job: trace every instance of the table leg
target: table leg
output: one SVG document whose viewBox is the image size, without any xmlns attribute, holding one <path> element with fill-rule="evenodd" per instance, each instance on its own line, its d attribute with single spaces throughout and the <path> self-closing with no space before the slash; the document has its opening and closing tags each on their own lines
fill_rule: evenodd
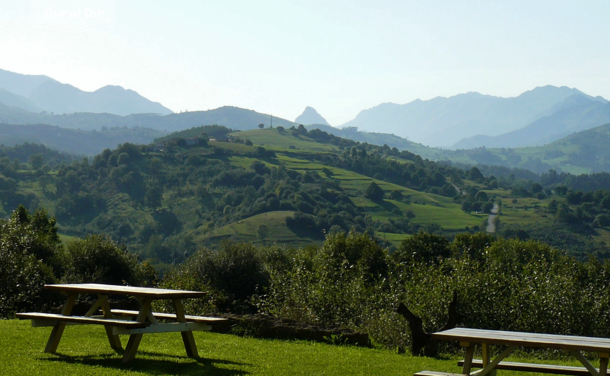
<svg viewBox="0 0 610 376">
<path fill-rule="evenodd" d="M 472 362 L 474 354 L 475 348 L 475 344 L 466 342 L 461 342 L 460 345 L 466 347 L 465 354 L 463 369 L 462 373 L 465 374 L 470 374 L 472 366 Z"/>
<path fill-rule="evenodd" d="M 127 345 L 124 353 L 122 362 L 127 363 L 133 361 L 137 352 L 140 342 L 142 338 L 142 334 L 131 334 Z M 150 299 L 144 299 L 141 305 L 139 313 L 135 321 L 141 322 L 145 322 L 148 316 L 148 312 L 150 312 L 150 308 L 152 300 Z"/>
<path fill-rule="evenodd" d="M 609 353 L 599 353 L 600 360 L 599 375 L 600 376 L 605 376 L 607 375 L 608 359 L 610 355 Z"/>
<path fill-rule="evenodd" d="M 199 357 L 197 347 L 193 336 L 192 331 L 183 331 L 181 333 L 186 350 L 187 356 L 192 357 Z M 177 320 L 177 322 L 185 323 L 186 321 L 183 307 L 180 299 L 173 299 L 173 303 Z"/>
<path fill-rule="evenodd" d="M 53 328 L 46 346 L 44 353 L 55 353 L 56 351 L 64 331 L 66 324 L 65 322 L 58 322 Z M 68 298 L 63 307 L 61 314 L 65 316 L 69 316 L 75 303 L 78 294 L 69 294 Z"/>
<path fill-rule="evenodd" d="M 482 345 L 482 357 L 483 367 L 485 367 L 489 365 L 491 357 L 491 351 L 490 344 L 484 343 Z M 488 373 L 491 376 L 496 376 L 497 372 L 496 373 L 496 369 L 494 369 Z"/>
<path fill-rule="evenodd" d="M 109 325 L 104 325 L 105 330 L 110 344 L 111 348 L 116 351 L 122 351 L 123 349 L 120 339 L 118 335 L 113 334 L 113 327 Z M 104 318 L 113 318 L 107 295 L 98 294 L 98 300 L 102 309 Z"/>
<path fill-rule="evenodd" d="M 598 376 L 599 374 L 598 370 L 594 368 L 592 364 L 583 356 L 581 352 L 576 350 L 571 350 L 572 354 L 578 359 L 593 376 Z M 607 365 L 607 358 L 606 360 L 606 367 Z"/>
<path fill-rule="evenodd" d="M 482 370 L 476 372 L 476 375 L 481 376 L 486 376 L 490 374 L 496 370 L 496 366 L 504 359 L 508 356 L 515 350 L 517 346 L 508 346 L 504 351 L 497 356 L 494 360 L 490 362 L 485 366 L 484 366 Z"/>
</svg>

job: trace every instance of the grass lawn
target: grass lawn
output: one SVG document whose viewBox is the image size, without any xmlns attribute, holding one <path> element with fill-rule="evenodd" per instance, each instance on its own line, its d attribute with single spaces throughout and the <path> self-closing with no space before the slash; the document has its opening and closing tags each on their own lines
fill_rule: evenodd
<svg viewBox="0 0 610 376">
<path fill-rule="evenodd" d="M 146 374 L 159 375 L 237 375 L 254 374 L 277 375 L 312 375 L 316 374 L 339 375 L 410 375 L 424 369 L 452 371 L 458 371 L 455 360 L 440 360 L 428 358 L 415 358 L 390 351 L 356 347 L 338 346 L 302 341 L 265 340 L 239 337 L 233 335 L 198 332 L 194 333 L 201 359 L 193 359 L 186 357 L 180 333 L 149 334 L 144 336 L 135 361 L 126 365 L 121 364 L 121 357 L 110 349 L 103 327 L 91 326 L 69 326 L 65 332 L 56 354 L 44 354 L 43 350 L 51 328 L 31 328 L 29 321 L 0 320 L 0 330 L 3 334 L 1 338 L 0 371 L 1 375 L 142 375 Z M 121 336 L 125 347 L 127 336 Z"/>
<path fill-rule="evenodd" d="M 0 375 L 18 376 L 23 375 L 241 375 L 319 375 L 411 375 L 422 370 L 460 373 L 461 369 L 456 365 L 460 355 L 439 358 L 413 357 L 409 355 L 400 355 L 393 351 L 349 346 L 339 346 L 303 341 L 268 340 L 240 337 L 234 335 L 199 332 L 194 333 L 199 352 L 200 359 L 187 358 L 180 333 L 145 334 L 134 362 L 125 365 L 121 363 L 121 356 L 110 349 L 102 326 L 68 326 L 65 331 L 56 354 L 44 354 L 43 350 L 51 328 L 31 328 L 29 321 L 0 320 L 0 330 L 3 334 L 0 338 Z M 578 365 L 577 361 L 543 361 L 511 356 L 509 361 Z M 498 371 L 503 376 L 526 375 L 518 372 Z M 127 337 L 121 335 L 122 343 L 126 345 Z"/>
</svg>

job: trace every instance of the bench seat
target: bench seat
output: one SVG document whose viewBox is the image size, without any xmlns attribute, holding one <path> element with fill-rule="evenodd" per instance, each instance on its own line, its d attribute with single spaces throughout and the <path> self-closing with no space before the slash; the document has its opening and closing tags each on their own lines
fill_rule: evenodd
<svg viewBox="0 0 610 376">
<path fill-rule="evenodd" d="M 219 324 L 226 323 L 230 320 L 224 318 L 208 317 L 199 316 L 185 315 L 186 321 L 188 322 L 192 322 L 210 324 Z M 112 309 L 111 311 L 113 315 L 120 316 L 126 316 L 134 318 L 138 316 L 139 312 L 134 310 L 130 310 Z M 154 317 L 158 319 L 174 320 L 178 319 L 175 314 L 153 312 Z"/>
<path fill-rule="evenodd" d="M 566 375 L 587 376 L 591 374 L 585 367 L 571 366 L 565 366 L 545 364 L 524 363 L 512 362 L 507 362 L 501 361 L 496 367 L 495 369 L 527 372 L 532 372 L 556 374 Z M 472 368 L 483 368 L 483 361 L 478 359 L 473 359 L 472 364 Z M 464 360 L 458 361 L 458 366 L 463 366 Z"/>
<path fill-rule="evenodd" d="M 427 371 L 426 370 L 415 373 L 414 376 L 468 376 L 468 375 L 457 373 L 451 373 L 432 371 Z"/>
<path fill-rule="evenodd" d="M 91 324 L 108 325 L 126 328 L 144 328 L 150 325 L 150 323 L 144 322 L 144 323 L 128 320 L 123 320 L 97 317 L 75 316 L 65 316 L 60 314 L 56 314 L 33 312 L 29 312 L 25 313 L 17 313 L 16 316 L 22 320 L 28 319 L 33 320 L 33 326 L 35 321 L 41 320 L 48 322 L 45 324 L 49 325 L 53 322 L 62 322 L 76 324 Z"/>
</svg>

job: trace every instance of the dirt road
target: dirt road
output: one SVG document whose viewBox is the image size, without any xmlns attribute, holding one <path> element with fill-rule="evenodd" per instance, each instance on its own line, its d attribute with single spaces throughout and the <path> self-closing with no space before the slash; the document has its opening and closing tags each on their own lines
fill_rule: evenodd
<svg viewBox="0 0 610 376">
<path fill-rule="evenodd" d="M 489 216 L 487 225 L 486 232 L 490 233 L 494 233 L 496 230 L 494 223 L 494 220 L 499 210 L 499 205 L 495 202 L 494 205 Z"/>
</svg>

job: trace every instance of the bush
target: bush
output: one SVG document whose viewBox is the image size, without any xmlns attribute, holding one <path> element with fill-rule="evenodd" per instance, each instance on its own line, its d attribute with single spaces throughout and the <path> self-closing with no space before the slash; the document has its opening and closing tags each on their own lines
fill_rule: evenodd
<svg viewBox="0 0 610 376">
<path fill-rule="evenodd" d="M 15 312 L 27 310 L 45 310 L 54 300 L 54 296 L 43 289 L 44 283 L 51 283 L 55 281 L 55 275 L 61 273 L 58 255 L 62 249 L 57 233 L 55 218 L 49 217 L 46 211 L 40 209 L 32 216 L 23 206 L 19 206 L 7 220 L 0 220 L 0 317 L 11 317 Z"/>
<path fill-rule="evenodd" d="M 269 282 L 269 274 L 264 265 L 262 252 L 251 244 L 224 242 L 217 252 L 206 247 L 196 253 L 167 276 L 163 282 L 163 287 L 204 291 L 210 293 L 206 299 L 198 302 L 188 302 L 190 312 L 198 314 L 212 313 L 218 311 L 229 311 L 239 313 L 253 312 L 253 307 L 250 301 L 254 294 L 265 289 Z"/>
<path fill-rule="evenodd" d="M 65 274 L 61 281 L 68 283 L 99 283 L 119 285 L 152 286 L 156 278 L 154 271 L 150 265 L 140 263 L 137 256 L 128 252 L 125 248 L 120 246 L 107 236 L 99 235 L 91 235 L 84 239 L 71 240 L 67 245 L 64 257 L 64 262 L 66 266 Z"/>
</svg>

